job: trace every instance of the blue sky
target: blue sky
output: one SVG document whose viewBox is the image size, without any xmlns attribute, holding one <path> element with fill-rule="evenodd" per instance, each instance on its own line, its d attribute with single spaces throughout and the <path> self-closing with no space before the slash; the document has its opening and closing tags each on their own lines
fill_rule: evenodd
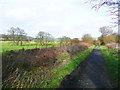
<svg viewBox="0 0 120 90">
<path fill-rule="evenodd" d="M 87 4 L 85 4 L 85 0 L 0 0 L 0 22 L 0 33 L 2 33 L 7 34 L 7 30 L 11 27 L 20 27 L 20 28 L 25 30 L 26 33 L 31 36 L 36 36 L 39 31 L 43 31 L 47 32 L 51 34 L 55 37 L 58 38 L 58 37 L 67 36 L 73 38 L 77 37 L 80 38 L 86 33 L 88 33 L 92 35 L 93 37 L 97 37 L 101 35 L 99 31 L 98 31 L 101 26 L 104 26 L 111 25 L 111 18 L 110 18 L 108 13 L 105 12 L 109 9 L 107 7 L 103 7 L 98 11 L 91 10 L 91 5 Z"/>
</svg>

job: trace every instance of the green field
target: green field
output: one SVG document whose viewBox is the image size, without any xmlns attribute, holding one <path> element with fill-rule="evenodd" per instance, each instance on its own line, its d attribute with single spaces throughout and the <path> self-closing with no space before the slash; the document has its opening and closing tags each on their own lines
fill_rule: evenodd
<svg viewBox="0 0 120 90">
<path fill-rule="evenodd" d="M 120 57 L 118 55 L 118 50 L 112 49 L 108 49 L 104 46 L 101 46 L 100 48 L 103 56 L 104 56 L 107 67 L 110 74 L 112 78 L 112 81 L 115 81 L 113 82 L 115 85 L 116 87 L 118 83 L 118 78 L 119 80 L 118 75 L 118 70 L 119 66 L 118 66 L 120 63 L 119 59 Z"/>
<path fill-rule="evenodd" d="M 0 41 L 0 53 L 5 52 L 3 51 L 15 50 L 24 49 L 22 48 L 27 49 L 41 48 L 45 48 L 46 46 L 42 46 L 36 44 L 38 43 L 32 41 L 30 42 L 25 41 L 23 42 L 23 46 L 17 46 L 12 43 L 14 42 L 8 41 Z M 50 42 L 48 46 L 47 47 L 49 47 L 58 46 L 59 44 L 59 42 Z"/>
</svg>

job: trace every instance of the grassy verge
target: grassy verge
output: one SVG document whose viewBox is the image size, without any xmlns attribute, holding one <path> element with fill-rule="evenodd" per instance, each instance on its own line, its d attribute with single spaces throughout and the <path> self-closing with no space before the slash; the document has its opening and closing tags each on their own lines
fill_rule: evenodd
<svg viewBox="0 0 120 90">
<path fill-rule="evenodd" d="M 119 80 L 118 75 L 118 68 L 119 68 L 118 64 L 120 64 L 119 58 L 120 58 L 118 55 L 118 50 L 111 49 L 107 49 L 105 46 L 101 46 L 100 49 L 101 51 L 103 56 L 104 56 L 107 67 L 110 74 L 112 78 L 114 85 L 117 86 L 118 82 L 118 78 Z"/>
<path fill-rule="evenodd" d="M 89 53 L 90 54 L 94 47 L 93 47 L 87 50 L 82 53 L 80 53 L 80 54 L 76 59 L 69 63 L 70 64 L 65 65 L 65 67 L 57 69 L 51 72 L 51 73 L 53 77 L 54 78 L 50 78 L 51 80 L 50 79 L 51 82 L 50 83 L 44 82 L 43 83 L 41 86 L 41 88 L 57 88 L 60 84 L 62 80 L 63 80 L 65 76 L 71 73 L 87 56 L 88 58 Z"/>
</svg>

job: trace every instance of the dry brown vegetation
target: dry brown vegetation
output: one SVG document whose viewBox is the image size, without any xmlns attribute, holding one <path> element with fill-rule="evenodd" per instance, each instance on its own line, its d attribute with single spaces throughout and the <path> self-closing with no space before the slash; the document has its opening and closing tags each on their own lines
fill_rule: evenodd
<svg viewBox="0 0 120 90">
<path fill-rule="evenodd" d="M 107 45 L 106 43 L 106 47 L 109 49 L 120 49 L 120 44 L 118 43 L 108 43 Z"/>
<path fill-rule="evenodd" d="M 32 49 L 24 50 L 24 49 L 17 51 L 8 51 L 4 53 L 3 54 L 2 58 L 3 78 L 2 76 L 3 80 L 3 85 L 5 85 L 9 83 L 9 85 L 15 83 L 20 83 L 17 81 L 21 81 L 17 78 L 24 76 L 25 73 L 27 72 L 34 71 L 38 71 L 34 73 L 40 72 L 42 77 L 43 77 L 43 74 L 46 78 L 46 74 L 45 76 L 44 73 L 56 67 L 57 66 L 61 65 L 63 61 L 59 59 L 62 57 L 66 56 L 70 56 L 69 60 L 70 59 L 72 60 L 76 54 L 84 51 L 88 49 L 88 46 L 79 44 L 76 44 L 72 45 L 68 45 L 64 46 L 66 45 L 59 47 L 54 47 L 42 49 Z M 30 82 L 29 79 L 28 82 Z M 38 69 L 35 68 L 40 68 Z M 37 75 L 36 76 L 37 78 Z M 39 76 L 40 78 L 40 75 Z"/>
</svg>

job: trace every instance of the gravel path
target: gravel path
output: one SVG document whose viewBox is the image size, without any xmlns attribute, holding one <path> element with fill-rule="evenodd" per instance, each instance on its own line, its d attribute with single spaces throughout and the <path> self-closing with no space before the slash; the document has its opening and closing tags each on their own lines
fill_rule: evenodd
<svg viewBox="0 0 120 90">
<path fill-rule="evenodd" d="M 108 73 L 107 73 L 105 64 L 102 56 L 100 51 L 98 47 L 96 47 L 88 58 L 84 61 L 69 75 L 67 75 L 61 83 L 60 88 L 112 88 L 112 86 L 109 79 Z"/>
</svg>

